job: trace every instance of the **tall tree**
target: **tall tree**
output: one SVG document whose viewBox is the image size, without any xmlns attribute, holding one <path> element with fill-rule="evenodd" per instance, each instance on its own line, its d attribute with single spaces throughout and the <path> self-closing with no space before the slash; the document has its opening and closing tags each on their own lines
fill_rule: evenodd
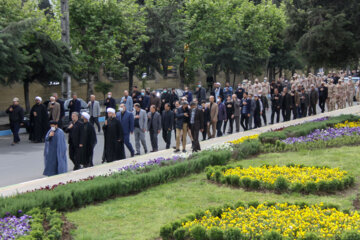
<svg viewBox="0 0 360 240">
<path fill-rule="evenodd" d="M 295 0 L 286 4 L 289 23 L 288 32 L 290 39 L 297 43 L 298 50 L 308 65 L 315 67 L 344 67 L 350 64 L 358 62 L 360 54 L 360 31 L 358 25 L 360 18 L 360 2 L 357 0 L 348 0 L 340 1 L 332 0 L 328 1 L 320 0 Z"/>
<path fill-rule="evenodd" d="M 23 83 L 24 93 L 27 113 L 30 111 L 29 92 L 29 87 L 31 83 L 36 82 L 48 86 L 49 80 L 56 81 L 61 81 L 62 77 L 64 71 L 72 72 L 71 67 L 74 63 L 74 60 L 69 48 L 59 41 L 52 40 L 46 33 L 34 30 L 32 26 L 28 27 L 24 24 L 27 22 L 21 22 L 17 24 L 11 24 L 3 30 L 0 39 L 3 43 L 2 46 L 5 50 L 2 61 L 0 61 L 0 67 L 2 70 L 0 73 L 0 82 L 6 85 L 11 85 L 17 82 Z"/>
<path fill-rule="evenodd" d="M 124 17 L 121 10 L 118 6 L 117 1 L 113 0 L 106 1 L 98 0 L 78 0 L 74 1 L 70 1 L 70 33 L 73 53 L 77 56 L 79 64 L 75 67 L 78 74 L 85 77 L 87 81 L 87 93 L 88 97 L 94 93 L 94 85 L 100 69 L 103 65 L 110 66 L 116 66 L 118 69 L 124 67 L 119 62 L 114 60 L 120 55 L 117 46 L 118 35 L 122 35 L 124 31 Z"/>
</svg>

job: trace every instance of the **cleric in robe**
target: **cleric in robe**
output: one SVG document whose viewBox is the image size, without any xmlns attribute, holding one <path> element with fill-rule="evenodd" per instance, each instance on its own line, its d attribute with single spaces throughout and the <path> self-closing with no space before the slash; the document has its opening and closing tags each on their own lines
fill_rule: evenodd
<svg viewBox="0 0 360 240">
<path fill-rule="evenodd" d="M 82 113 L 83 127 L 83 132 L 82 136 L 83 140 L 82 155 L 82 160 L 81 164 L 82 164 L 84 168 L 93 166 L 93 152 L 94 148 L 97 143 L 97 139 L 95 129 L 93 125 L 89 122 L 90 116 L 88 113 L 84 112 Z"/>
<path fill-rule="evenodd" d="M 58 127 L 58 123 L 55 121 L 51 121 L 50 124 L 51 128 L 46 135 L 45 140 L 44 158 L 45 162 L 45 168 L 43 174 L 47 176 L 51 176 L 67 172 L 67 160 L 66 153 L 67 149 L 66 144 L 66 140 L 64 132 Z"/>
<path fill-rule="evenodd" d="M 29 140 L 35 143 L 39 143 L 44 141 L 45 136 L 49 128 L 48 123 L 48 114 L 46 106 L 42 104 L 42 98 L 40 97 L 36 97 L 35 100 L 35 105 L 31 108 L 30 115 L 30 129 Z"/>
<path fill-rule="evenodd" d="M 115 109 L 111 108 L 108 108 L 107 111 L 108 118 L 105 122 L 104 127 L 103 125 L 104 139 L 104 143 L 103 162 L 111 162 L 116 160 L 125 159 L 125 155 L 123 131 L 120 121 L 116 118 Z"/>
</svg>

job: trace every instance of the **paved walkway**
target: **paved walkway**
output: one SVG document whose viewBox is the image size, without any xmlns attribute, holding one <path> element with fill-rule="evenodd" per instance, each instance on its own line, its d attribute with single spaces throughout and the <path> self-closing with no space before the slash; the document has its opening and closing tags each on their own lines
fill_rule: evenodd
<svg viewBox="0 0 360 240">
<path fill-rule="evenodd" d="M 128 159 L 100 165 L 94 167 L 71 172 L 55 176 L 43 178 L 18 184 L 0 188 L 0 196 L 10 196 L 18 193 L 22 193 L 50 185 L 51 186 L 60 182 L 64 183 L 71 180 L 75 181 L 86 178 L 90 176 L 96 176 L 105 175 L 122 167 L 130 164 L 143 162 L 160 157 L 171 157 L 174 151 L 169 149 Z M 337 116 L 343 114 L 360 114 L 360 105 L 343 109 L 316 115 L 305 118 L 293 120 L 292 121 L 270 125 L 257 129 L 230 135 L 228 135 L 218 138 L 211 139 L 200 143 L 203 149 L 209 146 L 217 144 L 221 144 L 228 141 L 235 140 L 241 137 L 266 132 L 270 130 L 297 124 L 308 121 L 327 116 Z M 190 144 L 187 149 L 191 148 Z"/>
</svg>

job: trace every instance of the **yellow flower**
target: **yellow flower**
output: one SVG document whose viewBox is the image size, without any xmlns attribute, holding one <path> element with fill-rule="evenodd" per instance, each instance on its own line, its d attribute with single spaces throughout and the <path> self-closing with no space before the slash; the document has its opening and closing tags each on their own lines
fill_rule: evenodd
<svg viewBox="0 0 360 240">
<path fill-rule="evenodd" d="M 233 168 L 228 169 L 222 173 L 225 177 L 234 175 L 240 177 L 240 179 L 247 178 L 254 180 L 258 180 L 262 182 L 270 184 L 274 184 L 277 178 L 281 176 L 285 178 L 289 183 L 297 183 L 306 184 L 310 182 L 317 183 L 321 181 L 329 182 L 333 180 L 338 180 L 340 181 L 349 174 L 345 171 L 342 171 L 337 168 L 328 168 L 308 167 L 304 167 L 297 165 L 288 167 L 286 166 L 279 166 L 271 166 L 253 167 L 243 168 L 239 167 Z"/>
<path fill-rule="evenodd" d="M 279 203 L 272 206 L 268 206 L 266 204 L 261 204 L 256 208 L 253 207 L 247 208 L 240 207 L 236 209 L 225 209 L 221 218 L 215 217 L 208 211 L 206 211 L 206 218 L 182 223 L 183 228 L 190 230 L 193 225 L 200 225 L 210 229 L 213 227 L 219 227 L 224 230 L 231 227 L 237 227 L 244 234 L 248 237 L 260 237 L 264 232 L 273 230 L 278 232 L 282 235 L 294 239 L 298 239 L 303 237 L 308 232 L 312 232 L 317 234 L 323 239 L 336 239 L 341 235 L 344 230 L 355 230 L 360 232 L 360 216 L 357 211 L 346 213 L 339 211 L 334 208 L 330 209 L 323 209 L 323 203 L 310 206 L 302 207 L 297 205 L 279 204 Z"/>
<path fill-rule="evenodd" d="M 246 136 L 239 138 L 239 139 L 227 142 L 228 143 L 234 144 L 234 145 L 242 143 L 247 140 L 258 139 L 259 135 L 260 134 L 256 134 L 254 135 Z"/>
<path fill-rule="evenodd" d="M 347 127 L 351 128 L 360 127 L 360 120 L 356 122 L 352 122 L 346 121 L 343 123 L 339 123 L 334 125 L 335 128 L 342 128 Z"/>
</svg>

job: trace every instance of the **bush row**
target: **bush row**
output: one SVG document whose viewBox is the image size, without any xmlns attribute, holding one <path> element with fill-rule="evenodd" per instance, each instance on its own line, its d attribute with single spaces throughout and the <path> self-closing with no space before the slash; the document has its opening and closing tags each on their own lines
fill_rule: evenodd
<svg viewBox="0 0 360 240">
<path fill-rule="evenodd" d="M 259 135 L 259 138 L 262 143 L 270 143 L 274 144 L 277 140 L 281 140 L 290 137 L 296 137 L 305 136 L 317 129 L 323 129 L 334 126 L 335 124 L 340 123 L 347 121 L 356 121 L 360 119 L 360 116 L 350 115 L 341 115 L 336 117 L 332 117 L 327 120 L 319 122 L 308 122 L 301 124 L 293 126 L 287 127 L 280 131 L 272 131 L 263 133 Z"/>
<path fill-rule="evenodd" d="M 281 175 L 276 180 L 274 184 L 267 183 L 257 179 L 252 179 L 248 177 L 242 178 L 236 175 L 232 175 L 224 176 L 224 172 L 229 169 L 238 167 L 242 168 L 242 165 L 228 165 L 226 166 L 210 166 L 206 168 L 206 175 L 208 180 L 212 180 L 222 184 L 230 185 L 236 187 L 240 187 L 244 188 L 248 190 L 272 190 L 278 193 L 291 192 L 295 192 L 307 194 L 324 193 L 334 193 L 337 191 L 341 191 L 348 188 L 353 186 L 355 181 L 354 177 L 349 175 L 340 180 L 323 181 L 319 181 L 318 183 L 313 182 L 303 183 L 291 183 Z M 288 164 L 287 167 L 296 166 L 293 164 Z M 324 168 L 320 166 L 316 168 Z"/>
<path fill-rule="evenodd" d="M 204 211 L 199 211 L 194 214 L 189 215 L 183 219 L 172 222 L 165 225 L 160 229 L 160 235 L 163 240 L 251 240 L 248 236 L 243 235 L 239 228 L 230 228 L 223 230 L 217 227 L 214 227 L 209 230 L 202 226 L 198 225 L 192 228 L 190 232 L 182 227 L 182 223 L 199 219 L 206 215 Z M 252 207 L 257 208 L 260 203 L 256 201 L 246 204 L 242 202 L 238 202 L 234 205 L 226 204 L 220 207 L 214 207 L 209 209 L 212 215 L 221 218 L 222 213 L 228 208 L 235 209 L 241 206 L 244 207 Z M 289 240 L 276 232 L 267 232 L 258 240 Z M 360 233 L 353 231 L 348 231 L 343 233 L 343 234 L 339 240 L 360 240 Z M 304 240 L 319 240 L 322 238 L 314 233 L 307 233 L 303 239 Z M 339 211 L 339 206 L 332 204 L 325 204 L 320 208 L 325 209 L 330 209 L 334 208 Z M 294 204 L 304 208 L 311 205 L 304 202 L 298 202 Z M 274 202 L 269 202 L 264 205 L 271 206 L 275 205 Z M 348 213 L 351 211 L 345 210 L 342 212 Z M 250 238 L 254 240 L 259 238 Z M 290 202 L 288 205 L 292 205 Z"/>
<path fill-rule="evenodd" d="M 61 239 L 62 235 L 62 230 L 63 222 L 61 218 L 61 214 L 55 211 L 48 208 L 42 210 L 38 208 L 35 208 L 30 211 L 27 214 L 32 217 L 30 224 L 31 228 L 30 235 L 22 236 L 17 239 L 22 240 L 56 240 Z M 47 225 L 47 229 L 44 229 L 44 223 L 48 224 Z"/>
<path fill-rule="evenodd" d="M 149 172 L 143 173 L 136 173 L 130 171 L 111 175 L 107 177 L 103 176 L 97 177 L 90 181 L 80 182 L 60 186 L 51 191 L 38 191 L 27 193 L 5 198 L 0 198 L 0 216 L 4 216 L 7 212 L 16 215 L 19 209 L 25 212 L 37 207 L 42 208 L 49 208 L 60 211 L 63 211 L 84 206 L 99 201 L 103 201 L 115 196 L 122 196 L 139 192 L 154 185 L 165 183 L 174 179 L 182 177 L 194 173 L 198 173 L 202 171 L 209 165 L 224 165 L 228 163 L 232 153 L 228 151 L 221 151 L 215 152 L 205 151 L 190 160 L 181 162 L 168 166 L 157 168 Z"/>
</svg>

